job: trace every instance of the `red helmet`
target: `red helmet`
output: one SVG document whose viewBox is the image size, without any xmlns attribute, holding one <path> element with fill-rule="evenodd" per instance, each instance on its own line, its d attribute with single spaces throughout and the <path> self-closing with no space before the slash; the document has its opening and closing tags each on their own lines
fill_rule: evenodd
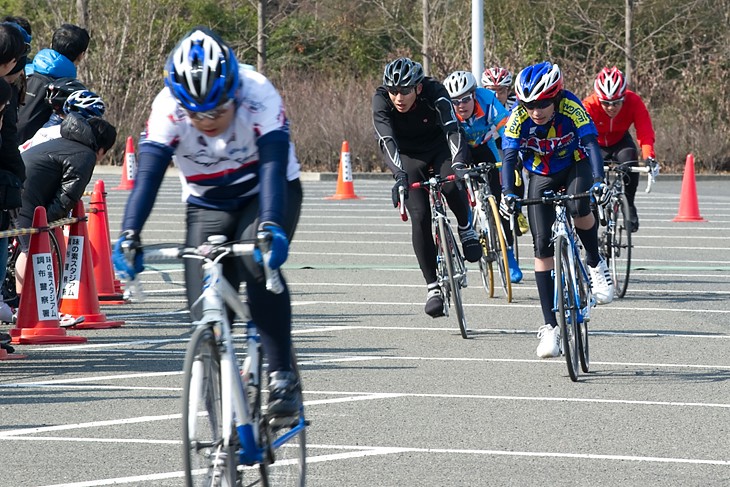
<svg viewBox="0 0 730 487">
<path fill-rule="evenodd" d="M 492 68 L 487 68 L 483 73 L 481 79 L 482 86 L 486 88 L 491 88 L 499 86 L 511 87 L 512 83 L 512 74 L 507 69 L 499 67 L 494 67 Z"/>
<path fill-rule="evenodd" d="M 626 89 L 626 81 L 624 75 L 616 66 L 610 68 L 604 67 L 598 75 L 594 83 L 594 89 L 600 101 L 613 101 L 623 99 Z"/>
</svg>

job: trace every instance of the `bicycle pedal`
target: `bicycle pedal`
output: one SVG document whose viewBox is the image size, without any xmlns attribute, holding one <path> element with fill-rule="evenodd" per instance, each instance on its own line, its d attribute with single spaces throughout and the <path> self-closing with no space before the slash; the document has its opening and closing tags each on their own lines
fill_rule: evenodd
<svg viewBox="0 0 730 487">
<path fill-rule="evenodd" d="M 276 430 L 286 428 L 292 428 L 298 425 L 299 421 L 299 416 L 293 416 L 289 417 L 268 417 L 268 425 L 272 430 Z"/>
</svg>

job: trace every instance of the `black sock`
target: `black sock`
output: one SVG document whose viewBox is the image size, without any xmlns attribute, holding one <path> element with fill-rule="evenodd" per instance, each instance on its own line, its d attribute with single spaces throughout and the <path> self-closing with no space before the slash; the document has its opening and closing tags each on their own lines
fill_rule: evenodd
<svg viewBox="0 0 730 487">
<path fill-rule="evenodd" d="M 601 260 L 598 248 L 598 222 L 595 220 L 593 228 L 586 230 L 580 229 L 576 227 L 576 231 L 586 251 L 586 258 L 587 264 L 591 267 L 595 267 L 599 262 Z"/>
<path fill-rule="evenodd" d="M 544 322 L 553 326 L 553 327 L 557 326 L 557 319 L 553 310 L 554 296 L 554 281 L 551 270 L 547 271 L 535 271 L 535 275 L 541 307 L 544 318 Z"/>
</svg>

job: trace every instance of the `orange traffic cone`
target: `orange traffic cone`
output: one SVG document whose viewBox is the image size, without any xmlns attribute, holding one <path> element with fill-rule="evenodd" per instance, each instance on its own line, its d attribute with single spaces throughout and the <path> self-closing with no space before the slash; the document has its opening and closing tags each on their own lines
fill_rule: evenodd
<svg viewBox="0 0 730 487">
<path fill-rule="evenodd" d="M 706 220 L 700 216 L 696 188 L 694 162 L 694 157 L 691 153 L 687 155 L 681 190 L 679 208 L 677 216 L 671 221 L 675 222 L 700 222 Z"/>
<path fill-rule="evenodd" d="M 69 236 L 68 247 L 62 282 L 63 290 L 59 311 L 75 316 L 84 316 L 84 322 L 74 325 L 74 328 L 94 329 L 119 327 L 123 325 L 124 321 L 108 321 L 105 315 L 100 313 L 100 309 L 96 286 L 91 250 L 88 235 L 83 202 L 78 201 L 72 215 L 78 217 L 80 221 L 71 225 Z"/>
<path fill-rule="evenodd" d="M 66 330 L 60 326 L 49 238 L 45 230 L 39 233 L 31 235 L 28 260 L 25 269 L 25 279 L 21 296 L 16 326 L 9 331 L 12 338 L 12 343 L 27 344 L 50 344 L 83 343 L 87 341 L 85 337 L 73 336 L 68 336 Z M 35 228 L 48 229 L 45 207 L 36 207 L 32 224 Z"/>
<path fill-rule="evenodd" d="M 132 136 L 129 136 L 126 141 L 126 145 L 123 164 L 122 177 L 120 185 L 112 189 L 119 190 L 129 190 L 133 189 L 137 170 L 137 164 L 134 146 L 134 141 Z"/>
<path fill-rule="evenodd" d="M 10 354 L 4 349 L 0 348 L 0 361 L 4 360 L 23 359 L 27 358 L 27 356 L 25 355 L 14 353 Z"/>
<path fill-rule="evenodd" d="M 124 299 L 122 294 L 117 292 L 115 285 L 115 278 L 111 258 L 111 248 L 107 222 L 108 218 L 106 204 L 104 197 L 104 180 L 99 180 L 95 183 L 90 202 L 90 209 L 88 217 L 88 228 L 96 287 L 100 304 L 116 305 L 128 303 Z"/>
<path fill-rule="evenodd" d="M 325 198 L 328 199 L 336 200 L 349 199 L 362 199 L 355 195 L 354 191 L 350 149 L 348 141 L 343 141 L 341 151 L 340 163 L 338 173 L 338 180 L 335 195 Z"/>
</svg>

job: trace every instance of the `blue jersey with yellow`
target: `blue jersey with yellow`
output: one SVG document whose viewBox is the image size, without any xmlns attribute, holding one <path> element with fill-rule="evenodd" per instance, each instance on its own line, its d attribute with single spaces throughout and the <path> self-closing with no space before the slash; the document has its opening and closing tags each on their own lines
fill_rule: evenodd
<svg viewBox="0 0 730 487">
<path fill-rule="evenodd" d="M 468 144 L 471 148 L 477 147 L 487 144 L 489 148 L 495 156 L 495 160 L 499 160 L 499 156 L 495 139 L 502 136 L 504 132 L 504 127 L 507 121 L 509 113 L 506 109 L 499 101 L 493 92 L 484 88 L 476 88 L 474 93 L 475 99 L 474 113 L 467 119 L 462 119 L 457 112 L 456 114 L 461 126 L 465 133 Z"/>
<path fill-rule="evenodd" d="M 559 172 L 574 163 L 589 157 L 580 139 L 588 135 L 597 135 L 597 129 L 581 102 L 573 93 L 564 89 L 562 98 L 552 120 L 544 125 L 538 125 L 533 122 L 524 106 L 518 104 L 513 109 L 505 129 L 502 145 L 502 150 L 517 149 L 522 153 L 524 168 L 531 172 L 544 175 Z"/>
</svg>

